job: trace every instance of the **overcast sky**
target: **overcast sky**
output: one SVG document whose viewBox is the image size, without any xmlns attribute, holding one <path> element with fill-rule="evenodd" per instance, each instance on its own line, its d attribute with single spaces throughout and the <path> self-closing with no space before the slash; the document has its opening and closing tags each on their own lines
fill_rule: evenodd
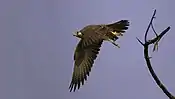
<svg viewBox="0 0 175 99">
<path fill-rule="evenodd" d="M 160 43 L 159 51 L 154 53 L 150 53 L 153 58 L 151 60 L 153 64 L 153 67 L 163 83 L 165 84 L 169 91 L 175 95 L 175 65 L 175 47 L 173 42 L 175 42 L 175 32 L 174 28 L 175 24 L 175 11 L 174 0 L 1 0 L 0 3 L 0 99 L 168 99 L 156 84 L 150 75 L 144 61 L 143 54 L 143 49 L 136 39 L 136 36 L 142 40 L 147 27 L 154 10 L 157 9 L 156 19 L 155 19 L 154 23 L 157 33 L 170 26 L 173 28 L 166 34 Z M 117 42 L 120 44 L 121 48 L 119 49 L 107 42 L 103 43 L 100 53 L 93 67 L 87 82 L 78 91 L 70 93 L 68 89 L 72 75 L 73 67 L 73 56 L 75 47 L 79 40 L 71 35 L 73 32 L 78 30 L 89 24 L 105 24 L 121 20 L 122 19 L 128 19 L 131 24 L 127 32 Z M 152 36 L 153 32 L 149 32 Z"/>
</svg>

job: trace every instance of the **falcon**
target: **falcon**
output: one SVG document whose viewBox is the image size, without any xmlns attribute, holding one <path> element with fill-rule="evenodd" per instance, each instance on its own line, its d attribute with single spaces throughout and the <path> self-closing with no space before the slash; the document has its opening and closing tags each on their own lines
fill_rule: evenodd
<svg viewBox="0 0 175 99">
<path fill-rule="evenodd" d="M 75 92 L 75 90 L 80 88 L 81 85 L 84 85 L 84 83 L 87 79 L 87 77 L 91 71 L 91 69 L 94 63 L 94 61 L 99 53 L 101 45 L 102 45 L 103 41 L 108 41 L 112 43 L 114 45 L 118 47 L 120 47 L 115 41 L 117 40 L 119 36 L 123 36 L 123 32 L 124 34 L 128 28 L 129 24 L 129 21 L 127 20 L 121 20 L 116 22 L 108 24 L 101 24 L 95 25 L 97 24 L 92 25 L 88 25 L 83 28 L 79 31 L 77 31 L 72 35 L 80 39 L 79 43 L 78 43 L 74 53 L 74 67 L 72 75 L 72 79 L 70 84 L 69 86 L 70 92 L 73 91 Z"/>
</svg>

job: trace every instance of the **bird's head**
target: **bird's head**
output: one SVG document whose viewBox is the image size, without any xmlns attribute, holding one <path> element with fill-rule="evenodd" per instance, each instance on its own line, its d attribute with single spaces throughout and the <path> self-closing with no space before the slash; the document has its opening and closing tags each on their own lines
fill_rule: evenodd
<svg viewBox="0 0 175 99">
<path fill-rule="evenodd" d="M 77 32 L 74 32 L 73 36 L 75 36 L 79 38 L 82 38 L 83 34 L 79 31 L 75 31 Z"/>
</svg>

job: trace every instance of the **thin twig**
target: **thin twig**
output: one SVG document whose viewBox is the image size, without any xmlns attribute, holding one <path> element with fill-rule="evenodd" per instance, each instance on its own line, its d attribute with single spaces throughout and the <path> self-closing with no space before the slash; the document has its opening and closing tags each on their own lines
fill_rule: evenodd
<svg viewBox="0 0 175 99">
<path fill-rule="evenodd" d="M 158 36 L 158 35 L 154 28 L 153 24 L 151 24 L 152 29 L 156 36 Z"/>
<path fill-rule="evenodd" d="M 155 73 L 152 67 L 149 56 L 148 51 L 149 45 L 153 44 L 157 42 L 158 43 L 163 36 L 170 30 L 170 27 L 167 28 L 154 38 L 150 40 L 147 41 L 147 37 L 148 31 L 150 27 L 152 24 L 152 22 L 156 12 L 156 10 L 155 10 L 150 22 L 150 23 L 145 34 L 145 43 L 143 43 L 138 39 L 137 39 L 144 47 L 144 55 L 147 65 L 147 66 L 149 70 L 149 71 L 157 84 L 162 90 L 169 98 L 170 99 L 175 99 L 175 95 L 174 97 L 167 89 L 164 85 L 162 82 L 161 84 L 161 82 Z"/>
<path fill-rule="evenodd" d="M 158 36 L 151 40 L 147 41 L 148 46 L 150 44 L 151 44 L 155 43 L 157 40 L 162 38 L 170 29 L 170 27 L 168 27 L 163 31 L 158 35 Z"/>
<path fill-rule="evenodd" d="M 154 18 L 155 18 L 156 10 L 154 10 L 154 12 L 150 22 L 146 31 L 145 36 L 145 42 L 147 42 L 147 35 L 150 27 Z"/>
</svg>

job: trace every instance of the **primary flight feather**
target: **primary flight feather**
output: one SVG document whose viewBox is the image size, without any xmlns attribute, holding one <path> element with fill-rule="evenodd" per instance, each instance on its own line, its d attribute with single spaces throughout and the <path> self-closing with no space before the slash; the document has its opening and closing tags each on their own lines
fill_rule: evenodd
<svg viewBox="0 0 175 99">
<path fill-rule="evenodd" d="M 77 88 L 78 90 L 82 84 L 83 86 L 86 79 L 87 81 L 87 76 L 89 76 L 89 74 L 94 63 L 94 61 L 97 57 L 98 52 L 99 53 L 101 45 L 102 45 L 103 41 L 108 41 L 115 45 L 115 46 L 119 47 L 119 45 L 114 42 L 118 39 L 118 36 L 123 36 L 123 33 L 127 30 L 129 25 L 129 21 L 127 20 L 121 20 L 119 21 L 114 23 L 108 24 L 92 25 L 88 25 L 79 31 L 78 31 L 73 35 L 81 39 L 78 44 L 75 50 L 74 55 L 74 68 L 71 82 L 69 86 L 70 92 L 73 90 L 74 92 Z"/>
</svg>

